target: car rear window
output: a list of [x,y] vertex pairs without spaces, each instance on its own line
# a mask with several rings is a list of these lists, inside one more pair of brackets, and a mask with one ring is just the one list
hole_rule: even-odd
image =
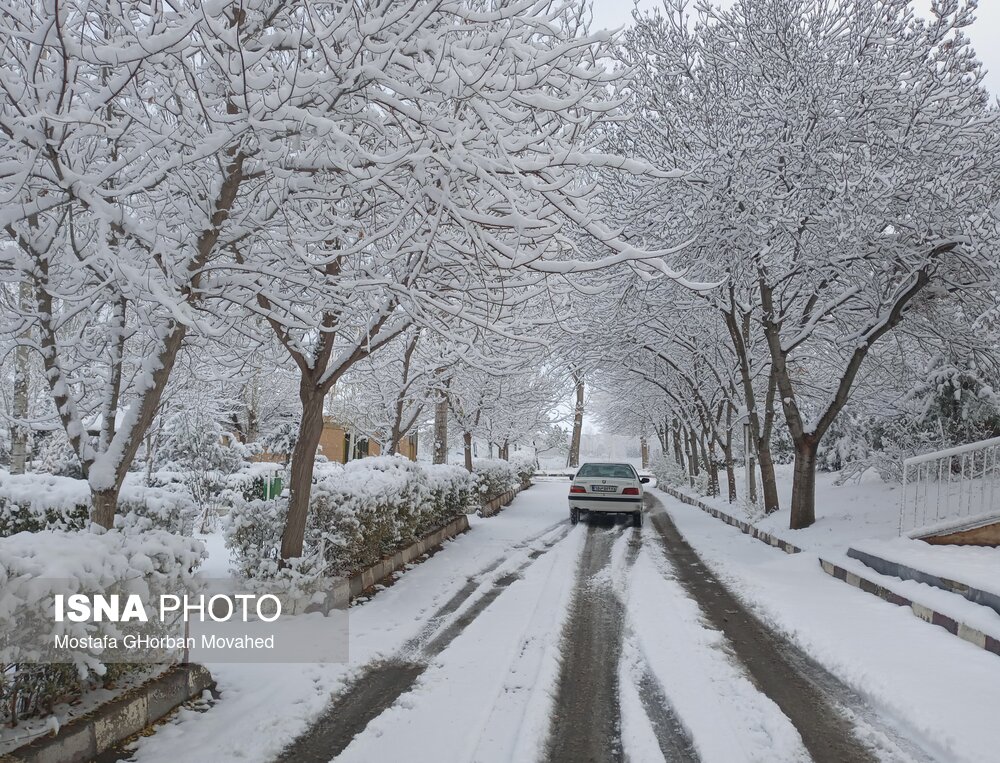
[[597,478],[616,478],[635,479],[635,474],[632,467],[626,464],[584,464],[577,473],[576,477]]

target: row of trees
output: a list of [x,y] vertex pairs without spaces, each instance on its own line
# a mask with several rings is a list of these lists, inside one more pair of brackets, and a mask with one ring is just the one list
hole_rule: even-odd
[[718,489],[725,466],[732,495],[742,427],[748,426],[763,507],[778,508],[772,449],[786,440],[795,457],[792,527],[815,520],[815,469],[847,431],[912,448],[928,439],[935,409],[942,441],[973,435],[972,418],[988,430],[996,365],[994,322],[1000,131],[963,31],[976,4],[938,1],[928,21],[914,16],[906,0],[739,0],[726,11],[670,0],[619,38],[587,33],[584,9],[573,1],[388,0],[362,5],[337,0],[276,0],[124,6],[109,0],[29,1],[0,12],[6,66],[0,79],[0,186],[3,363],[10,375],[11,457],[24,452],[26,426],[57,424],[91,488],[94,522],[110,527],[124,476],[152,449],[162,415],[200,389],[212,416],[240,441],[279,440],[291,449],[289,506],[281,557],[299,557],[324,414],[343,419],[393,453],[407,434],[433,419],[435,461],[447,458],[449,427],[471,462],[474,437],[495,444],[501,453],[550,427],[559,401],[572,394],[569,463],[577,463],[587,391],[600,387],[607,423],[645,433]]
[[[390,450],[423,411],[414,388],[446,389],[449,409],[465,435],[488,420],[491,438],[504,445],[525,426],[523,409],[497,407],[494,397],[515,386],[536,403],[551,393],[535,374],[526,390],[522,368],[495,373],[510,357],[509,344],[534,346],[567,308],[567,274],[660,257],[607,228],[596,206],[593,173],[672,175],[597,149],[599,127],[621,117],[608,38],[586,34],[583,9],[565,0],[520,4],[467,0],[384,0],[360,5],[339,0],[269,0],[124,4],[106,0],[28,1],[0,11],[4,66],[0,84],[0,189],[2,195],[5,358],[15,357],[14,448],[20,448],[29,418],[26,354],[40,362],[50,407],[41,414],[58,420],[91,488],[93,522],[111,527],[120,489],[170,395],[178,367],[211,365],[211,383],[231,377],[252,396],[270,385],[259,377],[273,363],[297,397],[288,512],[280,553],[286,560],[300,555],[323,414],[332,392],[353,373],[367,380],[402,374],[403,383],[365,392],[395,398],[373,430],[383,431]],[[260,418],[235,411],[232,428],[248,439],[260,432]]]
[[668,0],[662,10],[638,17],[619,52],[633,70],[637,119],[609,130],[609,146],[653,163],[687,168],[690,182],[670,185],[647,178],[607,178],[603,196],[634,235],[658,243],[693,237],[682,258],[692,276],[716,286],[694,291],[669,281],[628,289],[595,342],[606,349],[616,336],[621,350],[606,367],[614,390],[631,387],[628,397],[610,403],[614,416],[656,437],[693,474],[705,468],[710,492],[719,492],[719,466],[727,466],[730,498],[735,492],[733,469],[747,425],[764,510],[778,509],[772,444],[787,441],[795,457],[790,526],[801,529],[815,522],[815,471],[876,450],[893,458],[915,449],[995,433],[999,411],[993,389],[1000,376],[996,329],[997,207],[1000,197],[998,112],[981,86],[983,71],[961,30],[972,22],[976,3],[935,2],[928,20],[917,17],[906,0],[739,0],[727,11]]

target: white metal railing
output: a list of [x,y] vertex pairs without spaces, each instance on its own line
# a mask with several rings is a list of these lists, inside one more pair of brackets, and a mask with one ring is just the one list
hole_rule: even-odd
[[933,528],[946,522],[1000,513],[998,485],[1000,481],[1000,437],[909,458],[903,461],[903,491],[899,519],[899,535],[917,530]]

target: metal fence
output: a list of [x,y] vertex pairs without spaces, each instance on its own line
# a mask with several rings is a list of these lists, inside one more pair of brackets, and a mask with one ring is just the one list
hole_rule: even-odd
[[919,530],[1000,512],[998,488],[1000,457],[1000,437],[909,458],[903,461],[903,492],[899,520],[899,535],[910,534]]

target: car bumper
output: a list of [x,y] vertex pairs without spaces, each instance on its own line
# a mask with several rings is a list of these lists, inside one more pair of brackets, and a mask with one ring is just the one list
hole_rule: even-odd
[[619,513],[631,513],[640,512],[642,505],[642,497],[624,496],[604,496],[596,497],[588,496],[584,498],[571,497],[568,502],[571,509],[578,509],[590,512]]

